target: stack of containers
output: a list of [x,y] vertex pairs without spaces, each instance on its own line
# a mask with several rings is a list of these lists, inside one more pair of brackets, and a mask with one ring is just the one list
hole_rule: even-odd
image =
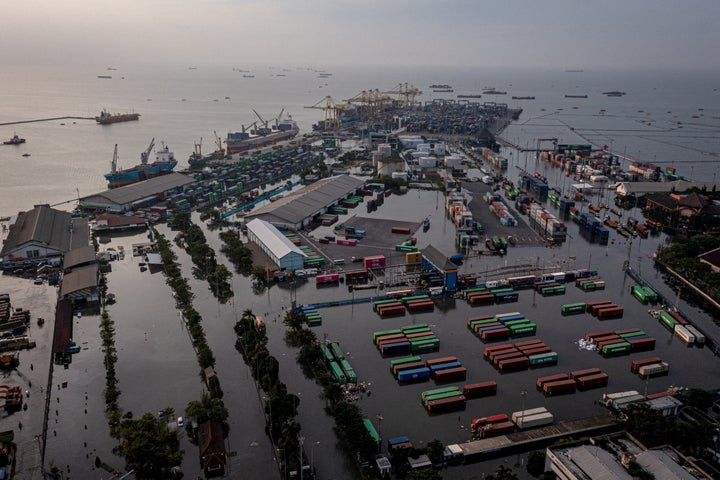
[[550,238],[555,242],[562,242],[566,240],[567,230],[565,224],[539,204],[531,204],[529,208],[528,213],[531,223],[536,229],[545,236]]
[[506,414],[497,414],[491,416],[476,418],[471,421],[471,431],[473,439],[480,439],[493,437],[513,432],[515,428],[515,424],[511,422]]

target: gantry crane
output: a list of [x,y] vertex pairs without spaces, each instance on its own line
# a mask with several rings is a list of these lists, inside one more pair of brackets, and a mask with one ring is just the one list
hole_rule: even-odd
[[370,114],[374,114],[379,112],[383,109],[383,105],[387,102],[392,101],[392,98],[380,92],[378,88],[371,90],[364,90],[355,96],[343,101],[348,102],[364,104],[368,109]]
[[324,111],[324,126],[325,130],[337,130],[340,126],[339,112],[341,112],[349,109],[347,105],[342,103],[336,103],[329,94],[314,105],[306,106],[303,108],[319,109]]
[[410,106],[414,104],[416,96],[417,96],[423,93],[418,88],[413,85],[409,85],[406,81],[406,83],[399,83],[396,87],[389,91],[382,92],[383,94],[394,95],[398,95],[400,100],[404,106]]

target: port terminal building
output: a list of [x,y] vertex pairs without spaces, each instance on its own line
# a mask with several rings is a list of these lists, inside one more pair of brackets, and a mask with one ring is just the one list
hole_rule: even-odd
[[79,205],[82,210],[122,213],[139,208],[152,206],[168,199],[174,195],[185,192],[196,180],[192,177],[176,172],[166,174],[143,181],[93,194],[79,199]]
[[269,204],[255,210],[245,217],[248,221],[255,219],[260,219],[282,229],[301,230],[313,224],[318,216],[327,212],[329,208],[347,196],[356,192],[365,182],[349,175],[340,175],[321,180],[289,194]]
[[247,232],[248,240],[256,244],[277,266],[281,270],[295,270],[303,268],[303,264],[306,254],[303,252],[275,227],[270,223],[258,218],[256,218],[247,223]]

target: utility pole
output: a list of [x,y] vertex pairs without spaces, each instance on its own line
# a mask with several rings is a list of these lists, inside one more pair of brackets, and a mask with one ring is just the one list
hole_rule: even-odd
[[299,467],[300,473],[300,480],[303,480],[303,458],[302,451],[304,439],[305,438],[301,436],[300,438],[299,436],[299,453],[298,451],[299,457],[299,461],[300,469]]

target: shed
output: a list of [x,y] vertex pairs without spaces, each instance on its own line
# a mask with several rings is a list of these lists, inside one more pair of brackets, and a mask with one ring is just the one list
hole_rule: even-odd
[[92,303],[99,302],[100,297],[98,285],[99,269],[97,262],[92,264],[76,268],[63,276],[60,288],[60,298],[70,298],[74,303]]
[[294,270],[303,268],[303,259],[307,256],[274,226],[268,222],[256,218],[250,221],[247,225],[247,231],[248,239],[258,245],[280,269]]

